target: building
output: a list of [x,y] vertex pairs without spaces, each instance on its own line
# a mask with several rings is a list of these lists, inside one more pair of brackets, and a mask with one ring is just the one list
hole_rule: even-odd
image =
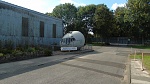
[[60,41],[63,36],[63,31],[62,20],[57,18],[51,17],[41,13],[25,8],[15,5],[2,1],[0,1],[0,40],[2,45],[6,45],[4,44],[9,41],[13,42],[14,47],[15,46],[20,45],[48,45],[59,44]]

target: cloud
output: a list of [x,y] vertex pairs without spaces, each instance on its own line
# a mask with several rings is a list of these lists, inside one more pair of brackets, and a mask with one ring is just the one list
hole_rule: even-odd
[[51,12],[55,6],[48,5],[50,4],[46,2],[48,2],[48,0],[2,0],[16,5],[23,7],[33,10],[37,11],[42,13]]
[[16,5],[30,9],[36,11],[43,13],[50,12],[52,12],[55,7],[56,6],[60,4],[69,3],[74,4],[76,7],[81,6],[86,6],[86,4],[78,2],[76,2],[73,0],[3,0],[1,1],[5,1]]
[[79,3],[72,0],[60,0],[61,5],[62,4],[69,3],[74,4],[76,7],[81,6],[85,6],[87,5],[83,3]]
[[114,3],[116,4],[113,4],[111,8],[112,10],[116,10],[118,6],[119,7],[125,7],[126,4],[124,3],[125,4],[120,4]]

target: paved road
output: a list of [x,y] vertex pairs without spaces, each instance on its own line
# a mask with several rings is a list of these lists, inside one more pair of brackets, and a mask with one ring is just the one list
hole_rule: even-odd
[[58,55],[50,57],[41,58],[28,60],[10,63],[2,64],[0,64],[0,84],[120,84],[125,80],[124,76],[125,76],[126,67],[128,56],[129,52],[130,54],[130,50],[129,48],[117,47],[94,47],[95,52],[91,52],[82,54],[60,55]]

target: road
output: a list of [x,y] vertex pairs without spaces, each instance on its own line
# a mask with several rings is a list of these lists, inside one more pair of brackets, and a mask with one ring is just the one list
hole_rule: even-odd
[[127,80],[125,80],[125,77],[126,68],[128,57],[129,52],[130,54],[130,48],[120,47],[94,47],[94,51],[92,52],[85,53],[81,54],[76,54],[58,55],[50,57],[46,57],[28,60],[16,62],[1,64],[0,65],[0,84],[120,84]]

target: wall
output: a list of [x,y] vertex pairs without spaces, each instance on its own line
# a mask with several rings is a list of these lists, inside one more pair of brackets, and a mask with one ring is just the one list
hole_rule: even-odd
[[[50,45],[54,43],[60,44],[59,43],[63,35],[63,33],[62,20],[52,17],[50,17],[41,13],[34,11],[21,7],[11,4],[1,1],[0,2],[0,39],[3,44],[7,42],[5,41],[12,41],[15,46],[18,45]],[[28,36],[23,36],[22,33],[26,31],[22,31],[22,20],[23,16],[24,18],[28,18]],[[44,22],[44,37],[40,37],[40,21]],[[56,24],[56,38],[53,38],[53,24]]]

